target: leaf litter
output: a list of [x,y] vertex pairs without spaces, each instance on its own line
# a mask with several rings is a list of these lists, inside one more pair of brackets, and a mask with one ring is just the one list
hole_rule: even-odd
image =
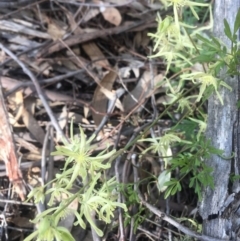
[[[147,57],[151,54],[152,42],[147,32],[156,32],[157,24],[156,19],[157,11],[167,14],[160,2],[146,1],[115,1],[105,0],[99,1],[91,0],[87,2],[81,1],[34,0],[32,1],[9,1],[0,6],[0,28],[3,47],[0,52],[1,65],[0,132],[0,152],[1,156],[0,173],[1,184],[0,195],[1,203],[0,207],[1,217],[8,222],[0,227],[0,240],[22,240],[33,231],[33,225],[28,221],[35,216],[37,208],[32,202],[23,203],[30,189],[48,182],[60,171],[64,164],[63,156],[54,157],[50,156],[56,144],[61,143],[61,137],[69,138],[69,123],[73,117],[77,135],[79,124],[89,136],[98,129],[103,135],[95,152],[103,150],[106,146],[106,141],[117,148],[124,147],[136,129],[151,121],[152,108],[150,97],[155,96],[158,101],[155,107],[160,111],[163,110],[164,88],[157,84],[164,78],[165,67],[161,58],[149,62]],[[165,209],[166,205],[179,216],[186,211],[182,201],[172,199],[166,204],[162,194],[158,192],[152,176],[158,177],[162,169],[155,157],[140,155],[147,146],[140,142],[133,151],[139,153],[141,189],[156,208]],[[150,240],[166,240],[168,226],[161,223],[156,215],[143,214],[134,203],[127,206],[132,214],[140,212],[146,219],[136,227],[136,233],[131,232],[127,226],[123,228],[127,239]],[[118,167],[119,181],[125,183],[133,183],[133,172],[127,156],[123,156]],[[74,218],[70,214],[62,223],[71,231],[76,240],[91,240],[91,232],[73,226]],[[117,228],[103,227],[102,221],[97,222],[105,231],[106,240],[116,240]],[[159,121],[158,128],[160,132],[171,126],[171,119],[167,118]],[[41,99],[36,85],[30,78],[27,70],[31,71],[43,93]],[[7,48],[25,65],[24,69],[6,52]],[[109,177],[117,175],[113,162],[112,167],[108,173]],[[191,201],[185,199],[190,211],[193,209]],[[118,227],[119,221],[116,214],[113,221]],[[79,206],[73,200],[72,207],[77,210]],[[62,130],[62,134],[55,130],[56,125]],[[111,100],[113,106],[108,110]],[[152,184],[148,185],[145,180]]]

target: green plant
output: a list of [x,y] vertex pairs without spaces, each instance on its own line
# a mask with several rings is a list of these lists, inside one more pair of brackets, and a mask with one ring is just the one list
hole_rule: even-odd
[[177,179],[173,178],[169,181],[164,184],[168,187],[165,193],[165,197],[168,197],[170,195],[174,195],[177,191],[181,191],[181,182],[187,175],[191,174],[189,186],[191,188],[193,187],[200,200],[201,196],[202,187],[210,186],[212,189],[214,186],[213,181],[211,175],[212,169],[207,166],[202,160],[209,158],[211,154],[216,154],[221,155],[222,151],[210,146],[210,142],[205,140],[205,139],[202,135],[200,139],[198,139],[194,136],[192,143],[184,146],[184,152],[180,153],[175,157],[171,161],[171,166],[167,171],[172,172],[178,168],[179,170],[179,178]]
[[[159,191],[164,193],[165,198],[182,190],[182,183],[183,179],[190,176],[189,188],[193,188],[200,200],[202,188],[209,185],[212,189],[214,185],[211,175],[212,170],[202,161],[212,154],[223,155],[222,151],[211,146],[209,141],[204,138],[204,134],[207,124],[207,116],[202,107],[204,103],[211,94],[215,92],[220,102],[224,104],[219,92],[219,88],[226,88],[231,92],[231,88],[218,75],[225,70],[225,76],[238,74],[239,53],[236,33],[240,26],[240,10],[237,16],[232,32],[226,20],[224,20],[225,33],[232,43],[230,50],[216,38],[212,36],[204,36],[204,31],[211,29],[213,25],[211,5],[204,3],[198,3],[194,1],[178,0],[164,0],[165,7],[173,7],[173,16],[168,16],[164,19],[158,16],[158,28],[156,33],[149,34],[154,42],[154,53],[151,58],[162,57],[166,62],[166,75],[161,84],[167,88],[166,94],[169,98],[165,103],[166,109],[138,136],[131,142],[117,152],[105,150],[96,156],[92,155],[92,144],[93,136],[87,140],[81,128],[79,137],[74,137],[71,127],[71,138],[70,143],[66,142],[53,153],[66,156],[66,162],[61,174],[57,174],[53,182],[55,186],[45,192],[47,186],[36,188],[29,194],[29,198],[35,198],[35,203],[44,202],[46,195],[50,195],[49,207],[52,207],[36,217],[33,223],[40,223],[39,228],[24,241],[28,241],[36,237],[39,240],[73,240],[69,231],[62,227],[58,227],[59,220],[66,216],[68,212],[73,212],[77,219],[76,224],[86,229],[86,220],[100,237],[104,233],[97,227],[92,219],[92,212],[108,224],[116,207],[121,207],[126,210],[125,204],[117,202],[114,190],[119,187],[115,179],[105,180],[101,179],[101,171],[110,167],[110,163],[103,162],[108,158],[113,159],[137,143],[148,143],[149,147],[140,154],[156,155],[163,160],[163,167],[160,174],[156,178]],[[182,115],[179,121],[169,130],[159,136],[146,137],[150,128],[154,128],[158,120],[168,113],[172,106]],[[188,8],[188,16],[190,14],[198,20],[198,14],[195,10],[195,6],[208,9],[210,22],[209,26],[197,28],[189,25],[194,21],[185,23],[181,21],[181,12]],[[128,202],[134,205],[140,201],[129,185],[128,188]],[[61,193],[65,193],[69,197],[58,207],[54,207],[54,202]],[[78,176],[82,178],[82,187],[74,195],[71,191]],[[80,212],[68,208],[69,204],[76,198],[80,204]],[[141,213],[142,209],[137,214],[135,228],[142,220]],[[180,148],[179,152],[173,155],[172,149],[175,145]],[[194,68],[197,63],[201,64],[201,69],[195,72]],[[173,177],[176,168],[180,171],[178,177]],[[186,86],[191,83],[193,92],[189,91]]]
[[[77,220],[74,224],[86,229],[86,220],[100,237],[104,233],[96,225],[92,217],[93,212],[100,219],[107,223],[111,223],[111,218],[116,207],[120,207],[127,211],[125,204],[117,202],[116,189],[118,184],[116,181],[115,177],[108,180],[102,180],[101,176],[101,171],[110,168],[110,163],[105,163],[103,162],[116,152],[115,150],[109,151],[107,149],[95,156],[92,156],[92,151],[95,147],[90,143],[94,139],[94,135],[87,140],[82,129],[80,127],[80,137],[74,137],[73,132],[73,122],[71,128],[71,137],[69,142],[64,141],[64,146],[56,146],[57,151],[53,152],[52,155],[62,155],[66,157],[65,165],[61,174],[57,174],[55,179],[52,181],[53,187],[48,190],[44,191],[48,184],[43,187],[34,188],[28,196],[29,199],[34,198],[35,203],[44,202],[46,195],[50,195],[50,199],[48,203],[49,209],[36,216],[32,223],[39,224],[38,229],[24,240],[27,241],[37,238],[37,241],[50,240],[65,241],[74,240],[70,233],[66,228],[57,226],[61,218],[65,218],[69,213],[73,212]],[[73,192],[72,189],[74,187],[76,179],[80,177],[82,180],[82,187],[77,192]],[[79,212],[68,207],[68,205],[76,199],[80,205],[80,210]],[[58,207],[54,206],[55,201],[63,194],[67,195],[67,199],[63,199]]]
[[[237,32],[240,26],[240,10],[237,14],[233,30],[232,32],[226,20],[224,19],[225,33],[231,42],[231,48],[229,49],[218,39],[210,35],[208,36],[203,31],[211,29],[213,25],[211,5],[204,3],[198,3],[194,1],[170,0],[164,0],[163,2],[167,7],[172,6],[174,12],[173,16],[167,16],[164,20],[158,15],[158,28],[156,34],[149,34],[155,42],[154,53],[151,58],[161,57],[166,60],[167,74],[164,80],[161,84],[167,88],[168,101],[164,103],[166,107],[174,105],[176,110],[182,114],[182,118],[170,130],[158,137],[144,138],[138,141],[145,142],[149,142],[150,146],[144,152],[144,154],[149,153],[157,154],[165,163],[164,168],[158,178],[158,185],[159,191],[164,192],[165,198],[182,190],[181,181],[189,174],[191,174],[189,185],[197,194],[199,199],[201,199],[202,188],[207,186],[214,187],[213,180],[211,176],[212,170],[204,164],[204,159],[207,159],[212,154],[222,155],[223,152],[212,147],[209,142],[203,137],[207,126],[207,116],[201,107],[208,98],[214,91],[217,95],[219,100],[224,105],[219,89],[223,87],[232,90],[232,88],[224,82],[223,70],[226,76],[239,74],[238,68],[239,58],[239,54],[237,36]],[[189,17],[190,13],[198,20],[198,15],[194,8],[195,6],[202,7],[207,7],[210,14],[210,22],[209,26],[201,28],[196,28],[181,21],[184,9],[191,9],[187,13]],[[186,86],[190,80],[197,90],[198,88],[198,94],[189,95],[185,98]],[[177,143],[178,146],[183,146],[182,151],[172,157],[171,148]],[[181,170],[178,178],[172,177],[172,173],[177,169]],[[186,128],[186,124],[192,126],[190,134]],[[199,63],[203,66],[196,71],[194,68]],[[193,139],[193,133],[198,129],[197,135]],[[170,74],[175,77],[167,78]],[[180,69],[180,72],[174,72]]]
[[141,214],[145,212],[145,209],[141,204],[139,205],[140,200],[135,190],[134,189],[134,185],[132,184],[128,184],[126,185],[121,185],[120,190],[123,194],[125,198],[127,206],[134,210],[135,209],[134,207],[138,206],[137,212],[132,214],[126,213],[124,220],[124,226],[126,227],[131,224],[132,218],[134,221],[134,226],[133,224],[134,232],[135,234],[136,232],[136,231],[139,226],[143,221],[144,223],[145,217]]

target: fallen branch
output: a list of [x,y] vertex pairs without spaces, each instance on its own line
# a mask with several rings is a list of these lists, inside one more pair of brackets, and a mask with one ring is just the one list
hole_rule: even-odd
[[4,161],[6,169],[6,173],[10,181],[13,185],[15,189],[22,201],[26,200],[25,199],[26,191],[23,181],[22,176],[22,174],[18,166],[18,162],[15,147],[14,141],[11,129],[11,127],[8,120],[8,114],[6,108],[1,85],[0,83],[0,158]]

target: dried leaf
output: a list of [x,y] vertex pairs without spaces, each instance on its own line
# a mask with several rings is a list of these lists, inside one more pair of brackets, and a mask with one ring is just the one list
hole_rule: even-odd
[[73,120],[77,123],[83,123],[89,125],[90,125],[90,122],[85,118],[81,115],[74,112],[69,112],[69,119],[70,121],[73,117],[75,119]]
[[172,99],[172,97],[166,95],[164,96],[159,97],[156,101],[156,104],[166,104],[170,103],[170,102]]
[[66,31],[55,21],[49,20],[48,22],[48,26],[47,31],[49,35],[50,35],[53,40],[55,40],[63,38],[63,37],[66,33]]
[[111,23],[116,26],[119,26],[121,24],[122,18],[120,13],[116,8],[112,7],[107,7],[109,8],[101,8],[101,12],[105,20]]
[[37,121],[34,117],[31,110],[33,107],[34,103],[34,99],[32,98],[27,98],[26,100],[25,98],[24,104],[23,117],[23,121],[26,126],[30,132],[36,139],[36,140],[42,144],[44,143],[44,140],[45,134],[43,130],[39,125]]
[[37,147],[23,138],[22,138],[15,134],[14,137],[14,138],[19,145],[20,146],[25,148],[25,149],[30,151],[32,153],[41,155],[39,154],[41,154],[41,150]]
[[[133,1],[131,4],[131,7],[135,9],[140,12],[143,12],[147,10],[147,9],[144,5],[137,1]],[[130,13],[133,11],[128,12]]]
[[[140,79],[136,87],[129,93],[126,96],[123,101],[123,104],[125,112],[129,112],[130,111],[136,106],[140,103],[141,104],[143,104],[150,95],[153,94],[154,90],[155,89],[151,89],[151,80],[152,76],[150,72],[146,70]],[[155,76],[153,82],[154,86],[156,86],[164,77],[164,75],[162,74],[158,74],[160,75]]]
[[93,110],[92,113],[93,119],[95,123],[96,126],[98,126],[101,122],[104,116],[102,114],[98,114],[95,112],[105,113],[107,112],[107,108],[108,98],[103,92],[111,91],[112,89],[113,84],[117,76],[116,69],[113,69],[116,71],[111,71],[107,74],[105,76],[97,87],[94,93],[92,105],[93,109],[94,107],[95,113]]
[[[62,111],[58,117],[58,121],[59,125],[62,130],[64,129],[67,123],[68,115],[68,113],[66,105],[64,105],[62,109]],[[58,132],[57,135],[57,143],[62,138],[60,134]]]
[[130,73],[131,69],[130,67],[123,67],[119,69],[119,74],[120,78],[129,78],[130,77]]
[[85,23],[87,22],[96,16],[100,13],[100,10],[97,8],[90,8],[87,13],[86,11],[83,17],[83,20],[81,20]]
[[134,73],[136,78],[138,78],[140,74],[140,72],[139,68],[132,68],[132,70]]
[[89,110],[90,111],[88,107],[85,106],[83,107],[84,117],[87,118],[89,114]]
[[140,103],[141,103],[142,105],[146,98],[149,94],[151,90],[150,86],[151,82],[150,83],[151,78],[151,74],[149,71],[145,71],[141,78],[140,79],[136,87],[124,98],[123,102],[124,110],[127,112],[131,111],[132,109]]
[[6,53],[4,51],[0,51],[0,61],[1,63],[5,61],[6,59]]
[[[98,65],[105,68],[110,67],[108,60],[104,59],[105,57],[104,55],[98,46],[93,42],[89,42],[89,43],[82,44],[82,46],[84,50],[86,53],[94,63],[96,65]],[[99,61],[96,61],[97,60]]]
[[150,38],[148,35],[148,33],[145,29],[144,31],[141,31],[137,32],[135,36],[134,37],[134,44],[136,48],[139,48],[140,46],[144,48],[147,48],[145,47],[149,46]]
[[34,226],[35,225],[31,222],[30,222],[29,218],[25,217],[16,216],[18,217],[13,217],[11,218],[11,222],[15,224],[17,227],[24,228],[33,228]]
[[10,101],[9,102],[11,103],[10,108],[14,110],[12,111],[16,113],[17,114],[13,117],[11,113],[8,114],[11,125],[16,126],[21,126],[18,123],[18,121],[22,115],[23,109],[23,91],[21,90],[19,91],[18,91],[13,95],[9,97]]
[[118,98],[115,103],[115,106],[123,112],[124,112],[124,108],[120,100]]
[[[90,42],[82,44],[82,48],[94,63],[102,67],[109,67],[110,65],[108,61],[109,60],[104,59],[105,56],[104,55],[98,46],[93,42]],[[64,10],[68,18],[68,20],[70,24],[71,30],[74,31],[75,34],[83,34],[84,32],[78,25],[72,15],[68,10],[64,8]],[[102,59],[97,61],[96,61],[97,59]],[[98,11],[99,13],[99,10]]]

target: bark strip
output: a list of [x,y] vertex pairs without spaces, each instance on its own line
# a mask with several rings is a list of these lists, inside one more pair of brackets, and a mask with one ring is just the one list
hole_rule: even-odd
[[[235,240],[238,235],[236,230],[234,230],[234,224],[237,218],[230,214],[234,211],[229,210],[229,204],[227,200],[235,195],[230,195],[234,192],[229,188],[229,179],[232,165],[231,160],[224,159],[216,155],[212,155],[210,159],[205,163],[213,168],[213,175],[215,187],[214,190],[207,188],[205,189],[202,202],[200,204],[200,213],[203,219],[203,232],[205,235],[228,240]],[[237,76],[223,79],[226,72],[222,71],[220,78],[233,88],[232,92],[225,88],[221,88],[219,92],[223,99],[224,105],[219,102],[218,98],[215,93],[209,98],[208,107],[208,121],[207,138],[211,140],[211,144],[215,147],[224,151],[224,156],[228,157],[232,155],[233,147],[233,129],[236,122],[237,110],[237,98],[238,80]],[[233,29],[234,23],[240,4],[239,0],[219,0],[214,2],[214,36],[218,38],[230,48],[231,47],[230,42],[224,34],[224,17],[228,22],[232,30]]]
[[8,114],[6,108],[1,85],[0,83],[0,158],[4,161],[6,168],[6,173],[9,179],[13,184],[16,191],[20,197],[23,202],[25,199],[25,195],[26,191],[24,186],[21,172],[18,166],[18,163],[16,153],[13,136],[12,134],[11,127],[8,120]]

